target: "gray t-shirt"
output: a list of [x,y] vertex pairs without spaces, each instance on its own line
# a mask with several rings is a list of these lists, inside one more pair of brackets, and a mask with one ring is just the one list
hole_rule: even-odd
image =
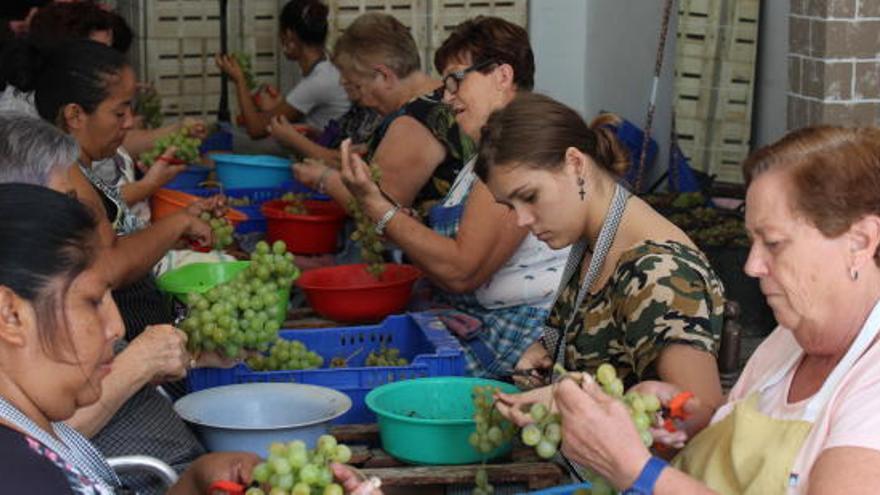
[[337,119],[349,109],[350,103],[346,94],[339,81],[340,75],[338,70],[333,64],[326,60],[322,60],[315,65],[309,74],[302,79],[286,96],[286,102],[305,116],[303,121],[310,126],[320,130],[324,128],[331,119]]

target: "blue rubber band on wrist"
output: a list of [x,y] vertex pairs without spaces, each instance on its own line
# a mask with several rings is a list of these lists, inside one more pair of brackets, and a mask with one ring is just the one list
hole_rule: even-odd
[[658,479],[663,470],[668,466],[667,462],[653,455],[646,463],[635,482],[629,488],[622,492],[623,495],[651,495]]

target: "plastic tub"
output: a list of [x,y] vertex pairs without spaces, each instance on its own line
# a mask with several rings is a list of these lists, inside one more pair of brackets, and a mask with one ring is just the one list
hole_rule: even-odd
[[253,188],[278,187],[284,182],[293,178],[289,159],[268,155],[248,155],[215,153],[209,156],[215,161],[218,179],[225,188]]
[[378,280],[367,272],[365,264],[342,265],[313,269],[303,273],[297,284],[305,293],[310,305],[315,311],[329,319],[342,322],[365,322],[378,321],[389,315],[403,311],[409,301],[414,283],[421,276],[421,272],[411,265],[386,263],[384,272]]
[[319,436],[327,433],[330,422],[344,414],[351,408],[351,401],[346,395],[328,388],[310,385],[287,383],[254,383],[218,387],[190,394],[178,400],[174,406],[175,411],[186,421],[192,424],[209,451],[249,451],[266,458],[270,443],[302,440],[313,448]]
[[202,183],[206,181],[212,169],[205,166],[194,164],[190,164],[171,181],[165,184],[164,188],[178,190],[197,188]]
[[564,485],[526,493],[522,495],[589,495],[592,484],[589,482],[584,482],[582,483]]
[[472,390],[475,386],[493,385],[508,393],[515,393],[520,390],[510,384],[492,380],[469,377],[437,377],[410,380],[384,385],[373,390],[366,396],[366,406],[377,415],[383,449],[394,457],[407,462],[419,464],[468,464],[505,455],[512,446],[508,443],[486,455],[477,452],[469,443],[469,437],[475,430]]
[[[242,271],[250,265],[250,261],[235,261],[233,262],[201,263],[192,263],[169,271],[161,275],[156,282],[159,289],[186,304],[188,294],[195,293],[201,294],[220,284],[231,281]],[[278,290],[279,302],[277,303],[278,313],[276,320],[282,325],[286,318],[288,304],[290,297],[290,287]]]
[[[286,330],[279,332],[279,336],[288,340],[299,340],[310,350],[322,355],[326,367],[335,356],[349,358],[347,367],[304,370],[253,371],[243,363],[231,368],[196,368],[189,371],[187,381],[191,392],[228,384],[262,382],[292,382],[326,386],[346,393],[352,400],[352,409],[335,421],[340,424],[363,423],[376,423],[376,416],[367,407],[364,401],[368,392],[387,383],[422,377],[439,376],[462,376],[465,372],[465,361],[461,344],[435,315],[426,313],[390,316],[382,324],[333,328]],[[381,367],[364,367],[369,352],[380,350],[384,345],[399,349],[401,356],[410,362],[405,366]]]
[[338,243],[339,233],[345,222],[346,214],[345,210],[335,202],[329,201],[305,200],[303,204],[308,213],[304,215],[285,213],[284,208],[289,202],[282,200],[272,200],[263,204],[260,211],[266,219],[267,224],[266,237],[270,243],[280,239],[286,243],[288,251],[295,254],[323,254],[336,252]]
[[[168,189],[160,189],[151,197],[151,221],[155,222],[176,213],[180,210],[201,199],[200,197],[180,191]],[[235,226],[248,219],[246,214],[233,208],[228,208],[225,217]]]

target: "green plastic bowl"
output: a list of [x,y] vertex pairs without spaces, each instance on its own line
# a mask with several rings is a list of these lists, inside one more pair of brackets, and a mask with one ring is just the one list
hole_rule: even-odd
[[506,393],[520,392],[515,386],[500,381],[468,377],[435,377],[414,379],[383,385],[373,390],[366,396],[365,403],[377,416],[383,449],[392,456],[409,463],[435,465],[472,464],[509,453],[511,446],[509,442],[487,455],[479,454],[469,443],[468,438],[475,429],[472,387],[489,385],[496,386]]
[[[220,284],[230,281],[239,273],[250,265],[250,261],[234,261],[232,262],[198,263],[188,264],[162,274],[157,280],[157,287],[165,293],[181,301],[186,303],[188,294],[193,293],[201,294]],[[290,297],[290,287],[278,291],[279,298],[277,322],[282,325],[286,318],[288,302]]]

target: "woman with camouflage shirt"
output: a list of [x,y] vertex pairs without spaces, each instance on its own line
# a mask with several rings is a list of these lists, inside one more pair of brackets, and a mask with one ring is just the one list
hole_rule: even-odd
[[[603,361],[613,364],[627,387],[646,379],[660,379],[694,393],[701,403],[693,412],[694,419],[707,419],[722,399],[715,357],[720,339],[724,298],[722,285],[705,257],[684,233],[638,198],[632,196],[617,181],[630,163],[611,130],[599,121],[588,127],[576,112],[543,95],[521,94],[504,109],[492,115],[484,128],[476,170],[498,201],[514,209],[521,224],[554,249],[573,246],[556,301],[545,324],[544,336],[524,353],[516,368],[524,373],[550,368],[555,360],[570,370],[593,372]],[[501,408],[518,421],[520,406],[549,398],[549,386],[517,396],[504,396]]]

